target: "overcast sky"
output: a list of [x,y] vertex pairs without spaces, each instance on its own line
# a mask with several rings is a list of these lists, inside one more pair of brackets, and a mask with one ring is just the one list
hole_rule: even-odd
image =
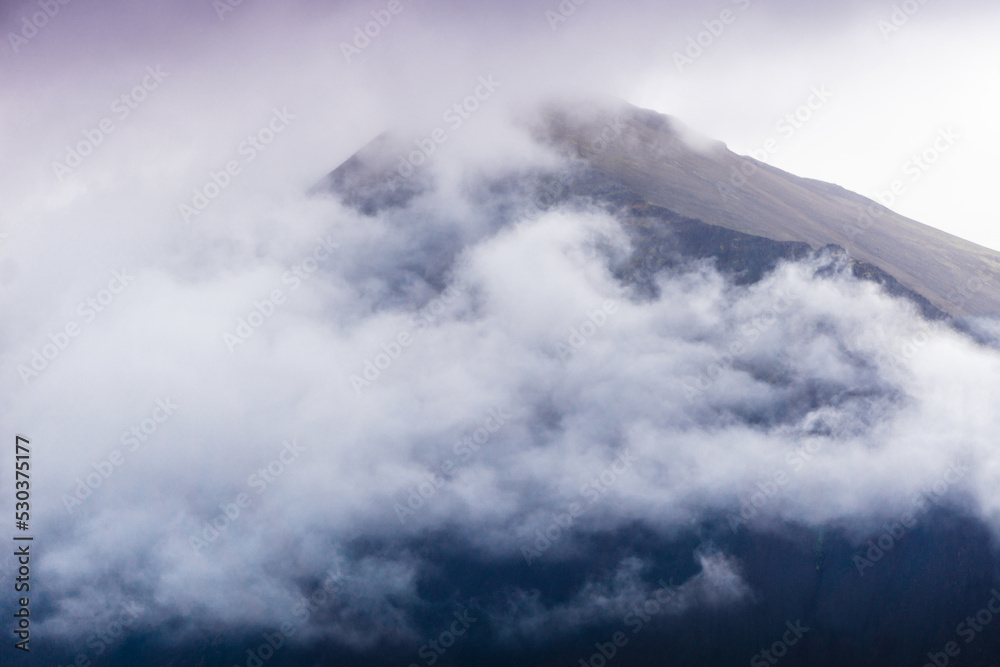
[[[892,3],[770,2],[562,2],[496,2],[477,5],[402,0],[389,15],[388,4],[246,1],[223,12],[209,0],[89,3],[73,0],[28,29],[38,2],[4,2],[0,17],[0,281],[0,427],[34,438],[35,528],[46,541],[39,623],[48,637],[78,642],[83,622],[109,618],[123,599],[138,599],[147,631],[177,621],[181,640],[201,622],[238,631],[272,628],[308,583],[336,570],[346,613],[311,624],[310,632],[362,651],[384,641],[419,646],[427,571],[472,554],[520,563],[526,545],[605,471],[608,503],[595,504],[576,524],[586,534],[643,524],[670,533],[741,505],[759,481],[789,466],[788,454],[815,445],[825,463],[803,469],[765,515],[810,526],[841,520],[859,535],[964,462],[973,462],[952,501],[995,529],[1000,510],[995,456],[998,354],[863,284],[815,277],[816,262],[785,266],[757,286],[734,286],[713,270],[661,274],[659,300],[644,300],[614,279],[610,266],[630,250],[622,227],[604,211],[583,207],[547,211],[516,234],[489,217],[517,193],[484,199],[468,179],[559,163],[509,119],[555,94],[583,91],[613,96],[672,115],[744,155],[771,145],[766,161],[800,175],[832,181],[869,196],[904,178],[895,210],[955,234],[1000,249],[992,182],[1000,139],[995,3],[930,1],[891,34]],[[429,137],[450,107],[488,85],[492,92],[440,149],[434,188],[405,208],[368,215],[305,190],[390,127]],[[561,606],[535,605],[499,633],[514,638],[580,626],[652,594],[645,561],[593,565],[593,577]],[[735,559],[706,546],[688,554],[696,564],[676,605],[732,605],[753,597]],[[191,541],[243,492],[254,501],[238,524],[207,546]],[[421,511],[410,517],[396,507],[452,458],[460,465]],[[405,332],[419,338],[380,373],[365,370]],[[77,491],[117,450],[125,460],[91,494]],[[559,348],[587,321],[600,323],[585,346],[567,359]],[[554,561],[587,558],[586,549],[568,539],[543,556]],[[929,149],[943,152],[915,181],[906,160]],[[494,446],[464,453],[453,444],[478,432]],[[703,379],[735,341],[742,359]],[[374,13],[386,22],[368,42],[357,38]],[[446,556],[418,545],[430,535],[455,551]],[[808,104],[790,133],[782,119]]]
[[[252,177],[271,184],[293,178],[298,186],[325,172],[385,127],[433,122],[485,72],[503,73],[505,100],[530,100],[547,91],[580,88],[611,94],[677,117],[748,155],[777,140],[767,160],[796,174],[828,180],[872,197],[901,178],[907,185],[892,207],[908,216],[995,248],[1000,247],[991,183],[998,146],[998,46],[991,32],[1000,8],[988,1],[926,2],[913,15],[894,14],[893,3],[762,2],[660,3],[587,1],[558,21],[559,2],[482,3],[476,6],[411,2],[349,63],[341,49],[382,5],[358,3],[291,2],[274,5],[249,0],[222,14],[208,0],[173,3],[69,3],[28,43],[6,44],[0,63],[6,215],[9,226],[69,201],[85,189],[107,191],[126,181],[134,192],[136,166],[160,178],[205,172],[275,104],[288,105],[299,113],[294,133],[282,145],[296,160],[270,161]],[[53,183],[51,162],[91,124],[106,116],[111,100],[140,82],[145,66],[161,63],[170,81],[121,126],[118,138],[68,184]],[[930,169],[906,173],[907,160],[932,147],[939,130],[951,127],[960,138]],[[793,134],[776,128],[781,119],[808,102],[815,86],[832,94]],[[4,2],[5,33],[39,9],[34,2]],[[707,44],[699,56],[688,38]],[[677,53],[698,57],[678,66]]]

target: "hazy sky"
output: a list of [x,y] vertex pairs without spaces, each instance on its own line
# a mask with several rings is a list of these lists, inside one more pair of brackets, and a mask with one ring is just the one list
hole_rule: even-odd
[[[530,100],[547,91],[580,88],[611,94],[676,116],[741,153],[751,153],[776,140],[768,161],[796,174],[829,180],[872,197],[901,178],[907,185],[892,207],[908,216],[995,248],[1000,246],[991,186],[999,140],[995,121],[1000,103],[1000,52],[992,33],[1000,8],[988,1],[925,2],[911,16],[894,12],[894,3],[769,2],[746,0],[706,3],[586,1],[555,20],[559,2],[444,4],[404,0],[403,9],[350,63],[341,50],[382,4],[295,2],[272,4],[248,0],[225,12],[206,0],[173,3],[69,3],[15,54],[9,36],[1,60],[5,214],[12,223],[71,200],[82,189],[105,191],[140,171],[159,177],[205,172],[276,104],[293,106],[300,116],[281,149],[296,154],[295,168],[270,166],[301,186],[326,171],[387,126],[435,121],[453,101],[467,95],[480,73],[502,73],[504,100]],[[119,136],[68,185],[53,183],[51,162],[92,123],[107,115],[111,99],[139,84],[146,66],[159,63],[170,73],[169,82],[120,127]],[[959,138],[931,167],[906,171],[910,158],[932,148],[939,131],[950,127]],[[809,101],[815,86],[831,94],[793,133],[777,124]],[[4,2],[4,31],[15,30],[38,9],[35,2]],[[275,181],[262,167],[252,178]],[[678,66],[677,54],[698,56]],[[700,55],[688,39],[705,43]],[[110,157],[126,150],[128,161]]]

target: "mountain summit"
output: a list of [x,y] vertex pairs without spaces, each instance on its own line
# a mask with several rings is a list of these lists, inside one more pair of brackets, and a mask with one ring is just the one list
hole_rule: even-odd
[[[832,184],[796,176],[757,160],[731,152],[723,143],[698,136],[673,117],[614,101],[549,104],[527,122],[536,141],[561,153],[575,166],[570,176],[559,177],[560,192],[547,191],[558,198],[587,197],[626,216],[625,225],[641,235],[646,245],[668,240],[671,250],[699,256],[710,256],[756,275],[780,256],[800,256],[807,251],[831,248],[849,262],[856,275],[883,283],[890,292],[914,298],[928,315],[979,316],[1000,313],[1000,253],[899,215],[872,200]],[[413,144],[385,133],[329,174],[315,190],[333,192],[346,202],[368,213],[403,205],[428,188],[429,176],[400,157],[411,152]],[[490,185],[493,190],[509,188],[511,180],[545,179],[536,172],[512,175]]]

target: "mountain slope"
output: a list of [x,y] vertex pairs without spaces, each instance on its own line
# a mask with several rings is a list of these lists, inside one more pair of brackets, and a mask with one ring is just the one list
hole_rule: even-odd
[[[546,113],[539,134],[649,201],[684,216],[747,234],[781,241],[802,242],[816,248],[833,244],[845,248],[852,257],[885,271],[906,287],[926,297],[936,307],[954,316],[981,315],[1000,312],[1000,254],[897,214],[871,200],[834,185],[790,174],[750,158],[735,154],[717,141],[694,147],[684,138],[690,134],[680,123],[667,116],[625,105],[618,110],[606,108],[591,118],[582,118],[555,107]],[[605,126],[622,130],[607,142],[597,140]]]
[[[743,235],[818,250],[832,246],[846,250],[855,275],[882,283],[890,292],[914,298],[927,315],[965,317],[1000,313],[1000,254],[895,213],[873,201],[835,185],[796,176],[728,150],[724,144],[695,136],[674,118],[619,102],[589,100],[550,105],[526,122],[536,140],[562,153],[576,165],[571,176],[558,179],[566,188],[555,198],[562,202],[571,196],[587,197],[600,204],[614,204],[622,208],[649,206],[661,224],[677,230],[671,219],[687,221],[688,246],[698,246],[690,222],[708,225],[697,234],[719,241],[719,227],[737,234],[727,236],[731,261]],[[395,178],[396,160],[413,146],[385,134],[372,141],[318,184],[314,191],[333,191],[347,203],[370,215],[386,208],[403,206],[430,186],[430,175],[423,169],[406,179]],[[515,174],[507,180],[538,179],[538,174]],[[718,257],[721,251],[703,248],[700,256]],[[802,247],[781,246],[793,256],[800,256]],[[744,268],[761,263],[752,257],[742,257]],[[509,184],[492,182],[488,188],[509,188]],[[740,246],[762,248],[758,243]]]

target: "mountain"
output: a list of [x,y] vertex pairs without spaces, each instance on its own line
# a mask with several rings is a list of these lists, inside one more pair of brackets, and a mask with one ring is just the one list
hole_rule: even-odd
[[[673,256],[714,257],[722,268],[754,278],[781,258],[795,258],[825,249],[847,264],[857,277],[877,281],[891,293],[913,299],[927,316],[960,318],[1000,313],[1000,254],[892,212],[878,203],[833,184],[796,176],[749,157],[737,155],[720,142],[699,137],[675,118],[619,102],[577,100],[546,105],[539,113],[524,120],[536,141],[562,153],[574,165],[568,175],[523,172],[486,185],[490,191],[512,190],[532,181],[537,192],[546,179],[559,185],[543,188],[554,204],[584,197],[603,207],[616,210],[644,255],[633,258],[633,265],[655,256],[661,263]],[[385,133],[367,145],[331,173],[313,190],[336,193],[347,203],[367,213],[404,205],[431,185],[425,169],[403,179],[398,174],[401,156],[412,151],[413,143]]]

